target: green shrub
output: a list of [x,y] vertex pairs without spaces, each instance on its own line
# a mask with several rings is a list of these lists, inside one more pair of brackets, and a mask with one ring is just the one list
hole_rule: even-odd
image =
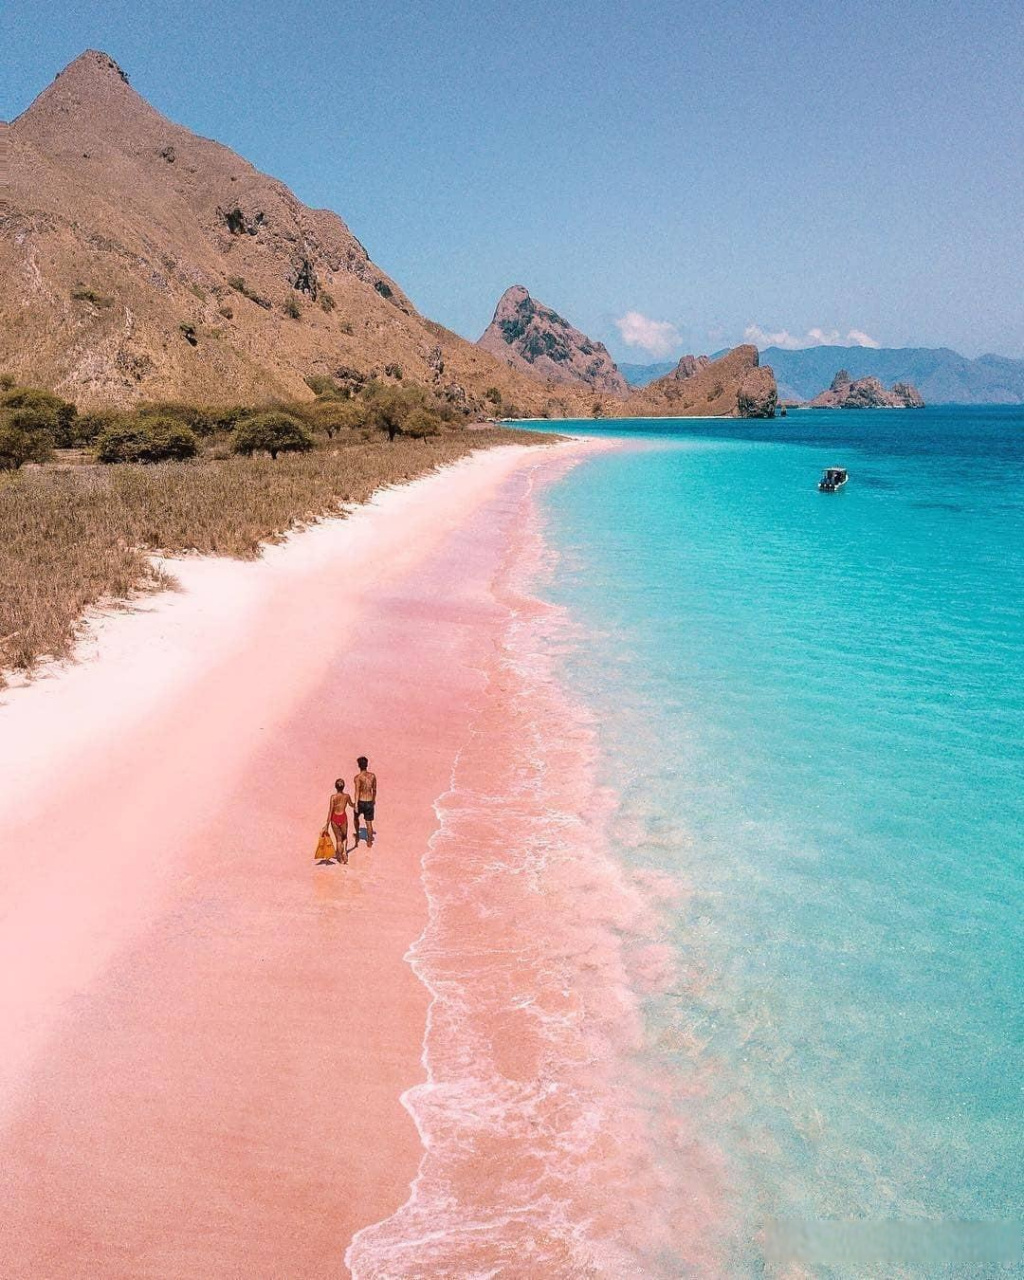
[[49,432],[27,429],[18,425],[13,414],[0,412],[0,471],[16,470],[26,463],[31,462],[39,463],[49,461],[53,456],[53,443]]
[[227,304],[219,306],[218,313],[223,317],[227,319],[233,319],[234,315],[233,309]]
[[198,346],[198,334],[195,326],[189,322],[184,321],[179,324],[179,330],[184,339],[193,347]]
[[15,425],[22,430],[30,432],[45,432],[51,437],[51,443],[60,447],[72,447],[75,442],[74,433],[74,421],[77,415],[76,405],[50,392],[34,388],[15,387],[0,395],[0,409],[9,410],[15,415]]
[[82,447],[94,444],[103,433],[123,424],[126,420],[126,415],[118,410],[106,409],[78,415],[74,422],[75,445]]
[[213,434],[216,429],[214,411],[181,401],[144,401],[137,406],[135,412],[138,417],[145,419],[159,418],[172,420],[192,431],[196,436],[203,437]]
[[497,408],[501,406],[503,398],[501,390],[495,386],[491,386],[484,391],[484,398],[489,401]]
[[318,397],[331,395],[338,391],[338,385],[334,378],[327,375],[310,374],[304,380],[306,384]]
[[96,456],[101,463],[150,463],[167,460],[182,460],[194,457],[199,449],[196,434],[174,418],[146,418],[126,419],[102,432],[96,442]]
[[390,363],[385,366],[384,371],[385,375],[394,378],[399,381],[403,379],[403,372],[401,366],[396,363]]
[[424,408],[417,407],[412,410],[405,419],[402,428],[403,434],[415,438],[424,438],[439,435],[441,428],[441,420],[437,415]]
[[325,291],[321,291],[319,299],[319,303],[322,309],[326,313],[330,313],[335,309],[336,305],[335,300],[331,294]]
[[262,308],[268,310],[272,307],[271,301],[261,296],[254,290],[248,286],[244,278],[239,276],[230,276],[227,281],[229,286]]
[[242,420],[235,430],[232,444],[233,452],[250,456],[257,452],[269,452],[274,460],[282,452],[306,452],[314,448],[314,439],[305,425],[295,415],[279,411],[268,411]]
[[352,323],[347,320],[340,320],[338,324],[338,328],[341,333],[349,336],[353,335],[354,331]]
[[71,299],[78,301],[86,301],[98,308],[110,308],[113,304],[113,299],[108,296],[102,295],[91,289],[83,286],[77,286],[71,290]]
[[286,316],[296,320],[300,319],[303,313],[301,307],[295,298],[288,298],[283,305],[283,310]]

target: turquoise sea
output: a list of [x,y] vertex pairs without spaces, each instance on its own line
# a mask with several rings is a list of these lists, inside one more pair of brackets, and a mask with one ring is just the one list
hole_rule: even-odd
[[[718,1169],[733,1275],[762,1275],[765,1221],[818,1219],[1010,1221],[1022,1218],[1024,1035],[1024,409],[946,407],[914,412],[801,412],[769,422],[701,421],[576,423],[581,432],[621,439],[626,447],[590,457],[542,495],[546,535],[558,558],[540,593],[569,611],[576,639],[561,659],[563,679],[600,725],[601,781],[616,790],[612,850],[629,872],[671,877],[679,892],[661,909],[658,942],[671,948],[674,979],[644,997],[644,1055],[673,1079],[672,1105],[695,1144],[693,1196],[708,1165]],[[848,467],[851,481],[838,495],[817,493],[819,471],[832,464]]]

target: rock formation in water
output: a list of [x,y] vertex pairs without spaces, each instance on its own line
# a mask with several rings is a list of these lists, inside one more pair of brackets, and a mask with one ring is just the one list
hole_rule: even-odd
[[774,376],[770,367],[760,365],[757,348],[751,345],[742,345],[713,360],[706,357],[684,356],[671,373],[634,392],[628,401],[634,413],[655,416],[732,416],[769,419],[775,415],[777,396]]
[[810,400],[811,408],[837,408],[852,409],[875,408],[924,408],[924,401],[915,387],[907,383],[898,382],[888,391],[878,378],[871,376],[853,380],[844,368],[836,373],[829,388]]
[[587,337],[556,312],[533,299],[524,286],[516,285],[506,290],[497,304],[492,321],[479,340],[478,345],[507,362],[510,367],[556,384],[581,385],[594,391],[619,396],[628,395],[629,388],[604,345]]

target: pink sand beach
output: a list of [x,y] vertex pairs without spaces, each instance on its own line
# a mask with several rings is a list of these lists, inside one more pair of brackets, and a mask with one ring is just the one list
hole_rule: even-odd
[[[184,588],[103,621],[86,660],[5,695],[0,703],[0,867],[3,913],[0,923],[0,1158],[5,1184],[0,1271],[5,1277],[371,1276],[622,1273],[634,1264],[639,1241],[676,1249],[662,1234],[678,1192],[643,1154],[649,1143],[617,1062],[638,1032],[621,938],[644,927],[645,902],[600,854],[605,797],[592,779],[593,729],[559,691],[546,658],[565,619],[527,595],[523,585],[544,566],[532,495],[597,444],[488,450],[269,548],[258,563],[187,559],[172,566]],[[352,852],[350,866],[314,866],[313,852],[335,776],[350,780],[363,753],[380,779],[377,845]],[[696,1205],[683,1234],[698,1240],[706,1206]]]

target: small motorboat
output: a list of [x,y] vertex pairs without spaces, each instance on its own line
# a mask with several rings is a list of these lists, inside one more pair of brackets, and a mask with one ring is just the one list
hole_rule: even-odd
[[819,492],[836,492],[847,483],[848,473],[845,468],[829,467],[824,470],[818,485]]

